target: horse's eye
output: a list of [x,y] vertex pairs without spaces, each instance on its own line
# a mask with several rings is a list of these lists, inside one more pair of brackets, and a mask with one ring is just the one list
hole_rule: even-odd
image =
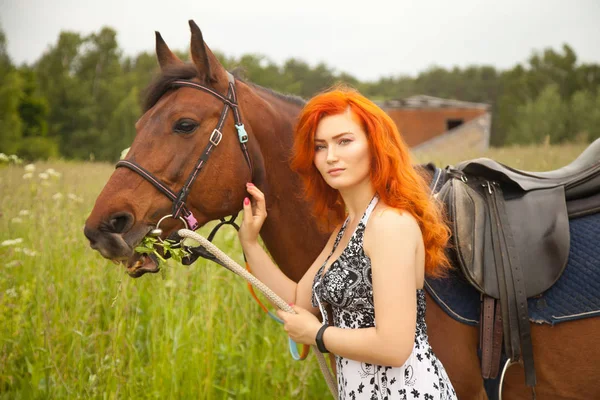
[[188,119],[181,119],[176,122],[173,129],[175,133],[189,134],[195,131],[195,130],[198,126],[198,125],[194,120]]

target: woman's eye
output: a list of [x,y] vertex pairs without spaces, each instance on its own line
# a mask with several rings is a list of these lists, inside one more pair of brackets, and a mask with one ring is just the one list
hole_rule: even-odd
[[341,145],[347,144],[351,142],[351,140],[347,139],[341,139],[339,142],[339,144],[343,144]]
[[317,151],[321,150],[325,148],[325,146],[321,145],[316,145],[315,147],[315,151]]
[[175,124],[174,128],[174,132],[179,133],[188,134],[193,132],[198,126],[198,124],[194,121],[190,119],[181,119],[183,120],[178,120]]

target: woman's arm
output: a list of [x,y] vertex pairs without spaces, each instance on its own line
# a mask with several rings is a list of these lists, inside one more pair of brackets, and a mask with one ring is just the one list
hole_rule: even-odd
[[[325,330],[323,338],[324,344],[330,352],[350,359],[374,364],[390,366],[402,366],[411,353],[414,345],[417,307],[416,301],[417,271],[423,261],[418,255],[423,246],[421,232],[415,219],[407,213],[400,214],[391,210],[378,215],[373,214],[365,233],[364,248],[371,260],[376,322],[376,328],[346,329],[330,327]],[[300,343],[315,344],[316,333],[321,325],[298,307],[299,316],[281,312],[279,316],[283,316],[289,336]]]
[[247,261],[254,276],[266,285],[289,304],[294,303],[316,314],[319,308],[313,308],[310,301],[312,292],[312,281],[317,271],[325,260],[333,244],[335,237],[334,232],[325,247],[298,283],[295,282],[286,276],[273,261],[258,242],[258,233],[267,216],[264,194],[253,185],[248,185],[247,190],[254,200],[254,206],[245,201],[242,225],[240,227],[239,236]]

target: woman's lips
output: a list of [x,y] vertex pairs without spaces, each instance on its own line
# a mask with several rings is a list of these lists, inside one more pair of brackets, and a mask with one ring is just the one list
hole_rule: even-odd
[[332,169],[328,171],[328,174],[333,176],[337,176],[341,174],[344,170],[345,169],[338,168],[336,169]]

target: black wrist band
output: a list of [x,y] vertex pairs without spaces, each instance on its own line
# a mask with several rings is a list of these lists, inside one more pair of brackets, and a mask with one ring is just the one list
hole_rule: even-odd
[[323,335],[326,328],[328,328],[328,324],[323,324],[321,328],[318,331],[316,335],[316,339],[315,339],[318,350],[322,353],[329,353],[329,352],[325,346],[323,340]]

